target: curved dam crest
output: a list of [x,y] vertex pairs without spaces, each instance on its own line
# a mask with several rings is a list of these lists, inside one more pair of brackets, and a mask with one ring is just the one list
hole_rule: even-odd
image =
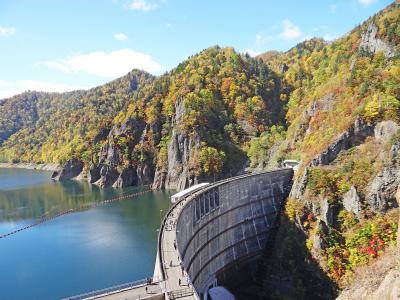
[[[165,268],[168,269],[168,263],[165,251],[166,244],[175,242],[164,238],[165,232],[165,225],[174,224],[173,230],[175,231],[178,256],[194,291],[194,299],[203,297],[211,287],[219,285],[230,286],[242,283],[247,278],[243,274],[252,274],[256,271],[254,262],[260,257],[267,245],[269,236],[276,227],[276,223],[283,204],[289,193],[292,185],[293,170],[289,168],[261,173],[244,175],[225,180],[209,185],[194,193],[174,205],[164,220],[161,229],[155,275],[166,281],[163,287],[169,300],[168,293],[173,294],[176,287],[172,284],[168,285],[173,279],[165,275]],[[156,269],[162,269],[161,275]]]

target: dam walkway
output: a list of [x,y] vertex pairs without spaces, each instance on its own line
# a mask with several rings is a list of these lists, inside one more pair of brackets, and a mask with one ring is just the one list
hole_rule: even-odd
[[177,219],[182,209],[190,197],[186,197],[175,205],[174,205],[165,217],[162,228],[160,243],[160,263],[162,264],[162,268],[164,272],[164,277],[163,288],[165,289],[168,299],[173,299],[192,300],[199,299],[191,283],[188,275],[184,269],[181,258],[178,251],[176,242],[177,236],[176,225]]

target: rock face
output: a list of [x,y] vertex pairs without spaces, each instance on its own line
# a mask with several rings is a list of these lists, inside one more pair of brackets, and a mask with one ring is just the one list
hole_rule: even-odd
[[100,173],[101,167],[100,167],[96,165],[91,165],[87,176],[87,180],[91,183],[93,183],[99,180],[101,176]]
[[173,121],[173,128],[170,141],[168,145],[168,162],[162,167],[156,171],[153,186],[155,188],[167,188],[181,190],[188,186],[192,185],[198,182],[198,178],[190,171],[190,160],[192,151],[196,148],[200,146],[200,135],[196,133],[189,135],[179,129],[179,125],[185,113],[185,109],[182,100],[179,99],[175,105],[175,118]]
[[391,148],[388,159],[385,166],[369,184],[366,189],[366,201],[372,211],[380,213],[385,213],[389,209],[394,207],[398,207],[398,202],[396,200],[396,193],[397,189],[400,184],[400,158],[399,154],[400,146],[400,141],[397,141]]
[[367,51],[373,53],[383,52],[387,58],[395,57],[396,53],[396,52],[395,48],[391,46],[382,40],[378,38],[377,37],[378,28],[377,27],[373,22],[371,22],[368,27],[366,31],[362,35],[361,44],[360,42],[359,49],[362,50]]
[[318,219],[316,227],[318,229],[316,234],[314,234],[312,241],[313,241],[313,245],[311,251],[312,256],[316,259],[319,260],[323,255],[323,251],[327,246],[327,244],[324,238],[328,233],[329,232],[328,228],[325,223]]
[[356,119],[354,126],[344,132],[338,136],[334,142],[327,147],[327,149],[313,159],[310,166],[326,165],[330,163],[335,160],[338,155],[341,151],[346,150],[354,146],[360,145],[364,141],[366,137],[374,135],[374,128],[366,123],[361,119]]
[[354,186],[352,186],[349,191],[344,194],[343,197],[343,206],[345,210],[354,214],[355,214],[358,219],[362,219],[362,208],[360,198]]
[[93,184],[95,184],[101,187],[106,187],[110,186],[115,183],[119,175],[119,174],[115,168],[111,166],[103,165],[100,171],[100,179]]
[[125,169],[119,174],[119,176],[115,182],[114,181],[113,187],[117,188],[121,188],[134,185],[137,185],[138,177],[135,169],[131,167],[129,167]]
[[334,210],[335,210],[331,203],[326,199],[324,198],[323,197],[320,201],[320,210],[319,214],[321,219],[325,224],[329,225],[333,225],[334,219]]
[[[367,268],[365,268],[356,274],[356,277],[352,284],[344,289],[337,299],[339,300],[366,299],[376,300],[391,299],[400,299],[400,254],[400,239],[398,239],[397,245],[397,249],[391,249],[390,253],[385,253],[384,257],[377,261]],[[400,201],[400,187],[398,187],[395,197],[399,203]]]
[[[135,168],[131,167],[124,168],[121,173],[117,170],[117,166],[121,163],[122,157],[127,154],[118,146],[118,140],[122,138],[126,139],[132,137],[131,141],[128,148],[128,154],[129,156],[134,146],[141,141],[142,136],[145,129],[145,125],[143,121],[138,119],[129,119],[120,126],[116,125],[111,128],[108,133],[107,141],[101,149],[99,153],[99,160],[98,164],[94,164],[90,167],[88,181],[102,187],[107,187],[111,186],[118,187],[123,187],[138,183],[138,175]],[[98,140],[104,140],[104,136],[107,132],[107,129],[98,135]],[[140,173],[140,178],[142,178],[141,172],[137,172]],[[148,184],[148,179],[144,181]]]
[[371,210],[378,213],[385,213],[388,209],[393,208],[398,206],[395,196],[396,190],[400,183],[400,169],[393,167],[385,167],[385,168],[378,173],[378,174],[367,187],[366,200]]
[[66,164],[62,167],[62,169],[58,171],[55,171],[52,175],[52,179],[60,181],[72,179],[76,177],[82,172],[83,168],[83,162],[75,158],[71,158],[73,159],[68,160]]
[[[400,270],[397,268],[389,271],[385,274],[380,274],[383,276],[374,280],[365,280],[362,282],[357,283],[345,289],[339,296],[336,300],[351,300],[356,299],[381,300],[388,299],[392,300],[396,300],[400,299]],[[370,274],[373,276],[377,276],[377,274]]]
[[395,134],[400,130],[400,126],[396,123],[390,120],[386,121],[383,121],[379,123],[375,126],[374,132],[375,138],[379,141],[386,142],[390,141],[391,137]]
[[304,194],[306,188],[308,175],[308,168],[305,168],[304,172],[302,173],[296,174],[290,194],[290,197],[298,199],[302,198],[302,197]]
[[[336,159],[340,152],[361,144],[369,136],[374,135],[374,128],[366,123],[361,119],[356,119],[356,120],[353,126],[339,135],[324,151],[316,156],[305,169],[306,170],[310,167],[314,167],[320,165],[327,165]],[[294,181],[290,196],[299,199],[303,198],[307,183],[307,170],[306,172],[298,174]],[[321,102],[320,106],[325,107],[329,106],[332,100],[328,94],[325,100]],[[309,113],[313,113],[310,110]]]

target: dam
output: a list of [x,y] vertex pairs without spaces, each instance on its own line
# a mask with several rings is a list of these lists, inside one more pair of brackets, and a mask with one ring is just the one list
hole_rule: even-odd
[[276,230],[283,205],[291,189],[293,173],[292,167],[267,172],[247,174],[230,178],[210,184],[204,184],[200,188],[181,193],[179,199],[173,204],[161,223],[158,235],[157,256],[153,278],[136,283],[132,283],[68,298],[66,299],[211,299],[213,290],[222,288],[228,294],[230,287],[240,286],[257,272],[256,261],[260,258],[267,246],[270,238]]

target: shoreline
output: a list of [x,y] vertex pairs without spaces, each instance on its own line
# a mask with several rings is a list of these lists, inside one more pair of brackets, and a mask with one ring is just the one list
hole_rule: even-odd
[[0,168],[12,168],[27,169],[36,170],[51,171],[55,171],[61,169],[61,165],[54,163],[45,163],[41,164],[31,163],[10,163],[0,162]]

